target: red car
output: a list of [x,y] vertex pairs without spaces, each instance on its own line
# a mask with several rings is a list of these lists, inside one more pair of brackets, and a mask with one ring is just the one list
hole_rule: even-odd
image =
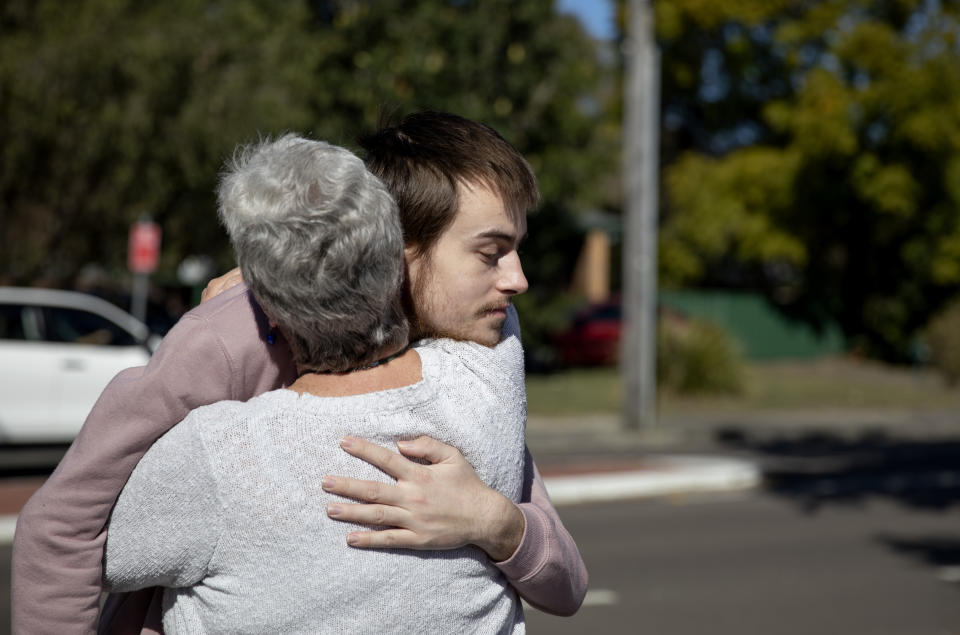
[[618,300],[588,306],[577,313],[568,329],[554,336],[552,340],[562,364],[571,366],[582,365],[617,365],[619,358],[619,351],[622,322],[621,306]]

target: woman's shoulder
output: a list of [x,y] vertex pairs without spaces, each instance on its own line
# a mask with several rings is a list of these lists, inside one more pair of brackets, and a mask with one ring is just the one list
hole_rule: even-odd
[[279,389],[261,394],[246,401],[224,400],[196,408],[179,424],[194,427],[199,435],[208,439],[226,436],[256,421],[276,418],[279,411],[285,407],[287,393],[294,394],[287,390]]
[[523,350],[518,338],[514,336],[508,336],[493,348],[474,342],[439,338],[418,342],[416,350],[422,356],[424,376],[443,383],[452,382],[462,384],[480,383],[501,386],[523,383],[524,369]]

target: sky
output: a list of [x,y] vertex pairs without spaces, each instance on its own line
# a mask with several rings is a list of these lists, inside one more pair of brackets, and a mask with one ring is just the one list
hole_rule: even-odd
[[612,39],[614,30],[613,7],[613,0],[557,0],[557,6],[563,12],[576,14],[584,24],[588,32],[595,37],[603,39]]

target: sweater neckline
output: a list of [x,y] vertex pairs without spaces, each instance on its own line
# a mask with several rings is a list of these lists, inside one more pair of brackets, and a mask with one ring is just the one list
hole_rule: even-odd
[[375,412],[391,411],[407,408],[431,400],[435,394],[437,372],[435,354],[428,349],[417,349],[421,362],[421,379],[415,383],[404,386],[348,396],[320,396],[305,392],[299,393],[285,387],[273,392],[279,393],[284,401],[300,404],[315,403],[330,412],[354,412],[368,414]]

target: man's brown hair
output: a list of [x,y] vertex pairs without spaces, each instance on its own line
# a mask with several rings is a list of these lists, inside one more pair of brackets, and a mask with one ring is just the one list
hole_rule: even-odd
[[518,151],[489,126],[452,114],[434,111],[424,111],[404,117],[398,124],[385,126],[376,132],[361,138],[358,143],[366,152],[365,161],[369,170],[383,180],[398,204],[405,245],[413,246],[421,254],[429,253],[432,247],[454,219],[458,209],[458,182],[485,186],[500,195],[511,218],[516,222],[539,201],[539,195],[535,176],[530,166]]

